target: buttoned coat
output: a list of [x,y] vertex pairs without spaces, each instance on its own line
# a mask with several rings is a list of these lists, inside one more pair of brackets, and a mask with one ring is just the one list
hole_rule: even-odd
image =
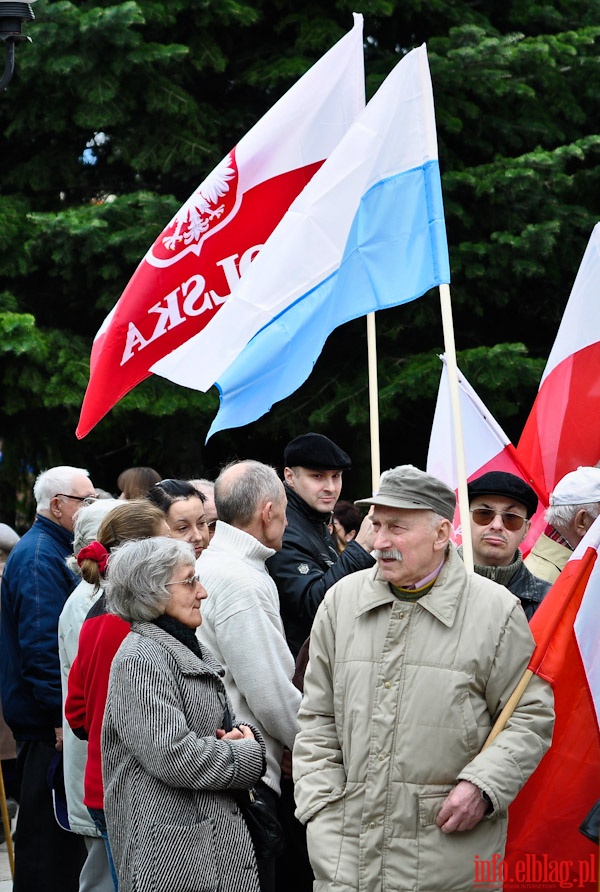
[[241,892],[260,892],[252,843],[245,822],[235,802],[233,790],[250,787],[259,780],[264,770],[264,749],[260,740],[217,740],[216,729],[222,728],[226,701],[221,668],[204,648],[201,660],[192,650],[153,623],[136,623],[120,647],[112,664],[102,736],[103,773],[105,789],[105,810],[110,844],[118,873],[120,892]]
[[[491,727],[527,666],[534,644],[524,613],[516,597],[492,581],[467,572],[452,546],[447,561],[431,591],[414,603],[399,601],[375,568],[350,575],[331,588],[317,614],[311,636],[310,657],[293,756],[297,817],[306,824],[309,853],[316,879],[315,892],[356,889],[365,892],[463,892],[474,887],[476,859],[502,858],[506,834],[506,810],[549,746],[553,722],[552,693],[548,684],[534,678],[506,727],[493,744],[481,752]],[[471,831],[443,834],[434,822],[445,798],[460,779],[469,780],[490,797],[494,811]]]

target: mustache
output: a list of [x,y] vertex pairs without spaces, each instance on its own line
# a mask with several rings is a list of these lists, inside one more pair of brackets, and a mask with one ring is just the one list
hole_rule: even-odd
[[372,552],[373,557],[377,560],[384,559],[402,561],[403,559],[402,553],[398,550],[394,548],[382,550],[376,549]]

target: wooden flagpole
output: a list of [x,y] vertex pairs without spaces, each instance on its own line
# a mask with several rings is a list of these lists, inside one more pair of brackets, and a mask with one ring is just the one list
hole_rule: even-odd
[[460,396],[450,293],[449,284],[441,284],[439,287],[446,360],[450,393],[454,434],[454,442],[455,456],[458,484],[458,499],[461,521],[463,559],[467,572],[473,572],[474,568],[467,485],[463,430],[460,403]]
[[377,354],[376,343],[376,336],[375,313],[371,312],[366,315],[367,326],[368,366],[369,390],[370,424],[371,456],[372,488],[372,494],[378,491],[380,479],[380,444],[378,398]]

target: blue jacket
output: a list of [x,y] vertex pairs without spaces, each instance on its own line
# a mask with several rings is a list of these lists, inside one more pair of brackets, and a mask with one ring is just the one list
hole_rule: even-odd
[[54,729],[62,725],[61,677],[57,638],[58,620],[67,598],[77,584],[76,576],[66,567],[65,560],[72,552],[72,533],[47,518],[38,515],[33,525],[11,552],[4,570],[1,589],[0,640],[0,688],[4,717],[17,740],[45,740],[53,743],[55,739]]

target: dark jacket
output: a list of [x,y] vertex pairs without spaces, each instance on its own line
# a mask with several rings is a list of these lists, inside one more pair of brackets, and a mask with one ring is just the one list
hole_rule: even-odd
[[17,740],[43,740],[53,743],[55,739],[54,729],[62,725],[61,675],[58,648],[58,620],[67,598],[79,580],[65,565],[65,560],[72,552],[72,534],[59,525],[38,514],[34,524],[13,549],[7,561],[2,580],[2,606],[0,624],[0,688],[5,719]]
[[522,562],[520,567],[506,586],[512,593],[519,597],[528,621],[530,620],[551,586],[547,581],[533,575]]
[[[520,600],[527,618],[529,622],[551,586],[551,584],[545,580],[533,575],[524,564],[521,551],[517,549],[510,565],[504,566],[488,566],[475,564],[474,569],[477,574],[489,578],[498,583],[505,586],[511,593],[517,596]],[[457,549],[462,559],[462,545]]]
[[369,553],[353,540],[342,553],[338,553],[328,528],[329,515],[313,510],[286,484],[288,526],[284,532],[282,549],[268,560],[266,565],[278,588],[281,613],[287,640],[292,653],[296,657],[303,643],[309,635],[315,614],[327,590],[338,580],[351,573],[371,567],[375,562]]

